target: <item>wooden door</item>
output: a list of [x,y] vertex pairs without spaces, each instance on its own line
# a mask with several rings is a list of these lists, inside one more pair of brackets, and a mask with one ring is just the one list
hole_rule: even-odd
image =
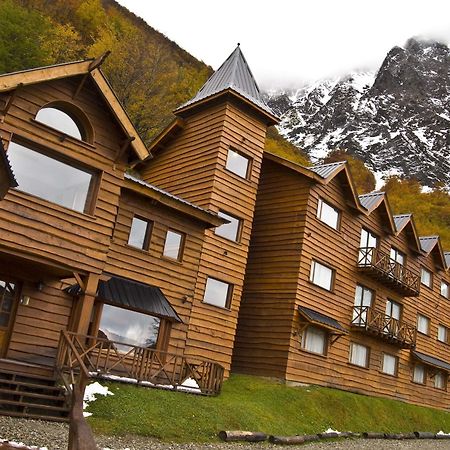
[[14,320],[14,317],[18,299],[18,289],[17,284],[9,281],[0,280],[0,357],[5,356]]

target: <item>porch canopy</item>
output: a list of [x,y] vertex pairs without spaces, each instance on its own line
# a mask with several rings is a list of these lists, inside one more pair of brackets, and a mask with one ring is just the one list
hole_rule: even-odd
[[316,325],[326,329],[332,334],[340,335],[348,333],[342,326],[339,322],[332,318],[328,316],[311,309],[303,306],[299,306],[298,310],[302,319],[308,323],[312,325]]
[[450,373],[450,364],[444,361],[428,355],[426,354],[415,351],[412,351],[412,353],[413,357],[421,362],[426,365],[431,366],[438,369],[443,370]]
[[[146,314],[170,320],[176,322],[183,322],[160,289],[157,287],[115,276],[111,276],[109,280],[100,280],[98,286],[96,296],[103,301],[114,306],[122,307]],[[67,293],[74,296],[82,294],[82,290],[79,284],[75,284],[65,289]]]

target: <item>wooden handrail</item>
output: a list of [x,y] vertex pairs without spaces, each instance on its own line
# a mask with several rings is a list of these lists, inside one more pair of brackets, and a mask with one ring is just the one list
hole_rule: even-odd
[[416,343],[417,328],[413,325],[407,322],[393,318],[381,312],[375,311],[372,307],[366,306],[355,306],[353,309],[353,316],[351,325],[367,331],[376,334],[385,339],[398,342],[401,346],[414,347]]
[[62,331],[58,350],[57,367],[58,372],[68,374],[73,381],[80,372],[87,377],[95,376],[100,377],[116,376],[125,379],[130,379],[137,383],[158,387],[168,387],[174,389],[184,388],[183,383],[190,378],[194,380],[199,387],[200,393],[206,395],[216,395],[220,393],[224,371],[223,367],[214,361],[160,351],[151,348],[136,346],[93,336],[76,334],[72,332]]
[[418,295],[420,287],[420,281],[418,276],[404,265],[401,264],[391,258],[390,255],[375,247],[359,247],[358,267],[375,269],[377,273],[383,276],[384,280],[388,281],[397,286],[408,291],[414,295]]

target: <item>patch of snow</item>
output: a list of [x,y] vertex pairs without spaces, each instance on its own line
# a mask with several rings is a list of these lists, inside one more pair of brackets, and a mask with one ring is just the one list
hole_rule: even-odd
[[446,433],[441,430],[435,434],[438,435],[449,436],[450,434],[450,433]]
[[10,441],[6,439],[0,439],[0,444],[5,443],[3,444],[7,444],[12,447],[16,447],[19,449],[25,448],[28,450],[28,449],[39,450],[48,450],[48,448],[46,447],[28,446],[28,445],[21,442]]
[[201,393],[201,390],[198,384],[195,379],[191,378],[187,378],[183,383],[182,385],[177,387],[177,390],[187,392],[192,392]]
[[450,116],[449,116],[445,114],[442,113],[438,114],[438,116],[448,121],[450,121]]
[[324,433],[328,434],[332,433],[341,434],[341,432],[336,430],[331,429],[333,428],[328,428]]
[[375,78],[375,73],[373,72],[358,72],[360,73],[355,73],[351,75],[352,80],[351,82],[351,86],[356,90],[361,93],[364,93],[367,89],[373,85]]
[[433,143],[431,140],[431,143],[427,137],[426,137],[425,133],[427,129],[426,127],[422,127],[415,130],[413,132],[418,138],[420,141],[429,147],[431,147]]
[[[102,396],[115,395],[106,387],[97,382],[95,382],[86,386],[83,401],[83,410],[84,410],[88,407],[90,403],[94,402],[97,398],[96,395],[104,395]],[[88,417],[93,414],[86,411],[83,412],[84,417]]]
[[421,192],[424,193],[429,193],[433,192],[433,188],[432,188],[428,186],[421,186]]

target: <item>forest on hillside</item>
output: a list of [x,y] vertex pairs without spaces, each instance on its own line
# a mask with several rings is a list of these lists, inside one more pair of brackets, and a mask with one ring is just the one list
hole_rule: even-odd
[[[212,72],[211,68],[191,55],[113,0],[0,0],[0,73],[8,72],[87,58],[97,57],[107,51],[111,51],[102,68],[143,139],[148,143],[173,119],[172,111],[194,95]],[[432,193],[423,193],[418,182],[393,178],[388,180],[385,187],[394,213],[413,212],[420,235],[440,234],[445,248],[450,250],[450,195],[441,187],[437,187]],[[273,128],[268,135],[266,150],[307,166],[310,162],[299,149],[282,138]],[[344,156],[348,160],[359,194],[374,189],[374,178],[361,162]],[[232,49],[217,49],[222,53]]]

